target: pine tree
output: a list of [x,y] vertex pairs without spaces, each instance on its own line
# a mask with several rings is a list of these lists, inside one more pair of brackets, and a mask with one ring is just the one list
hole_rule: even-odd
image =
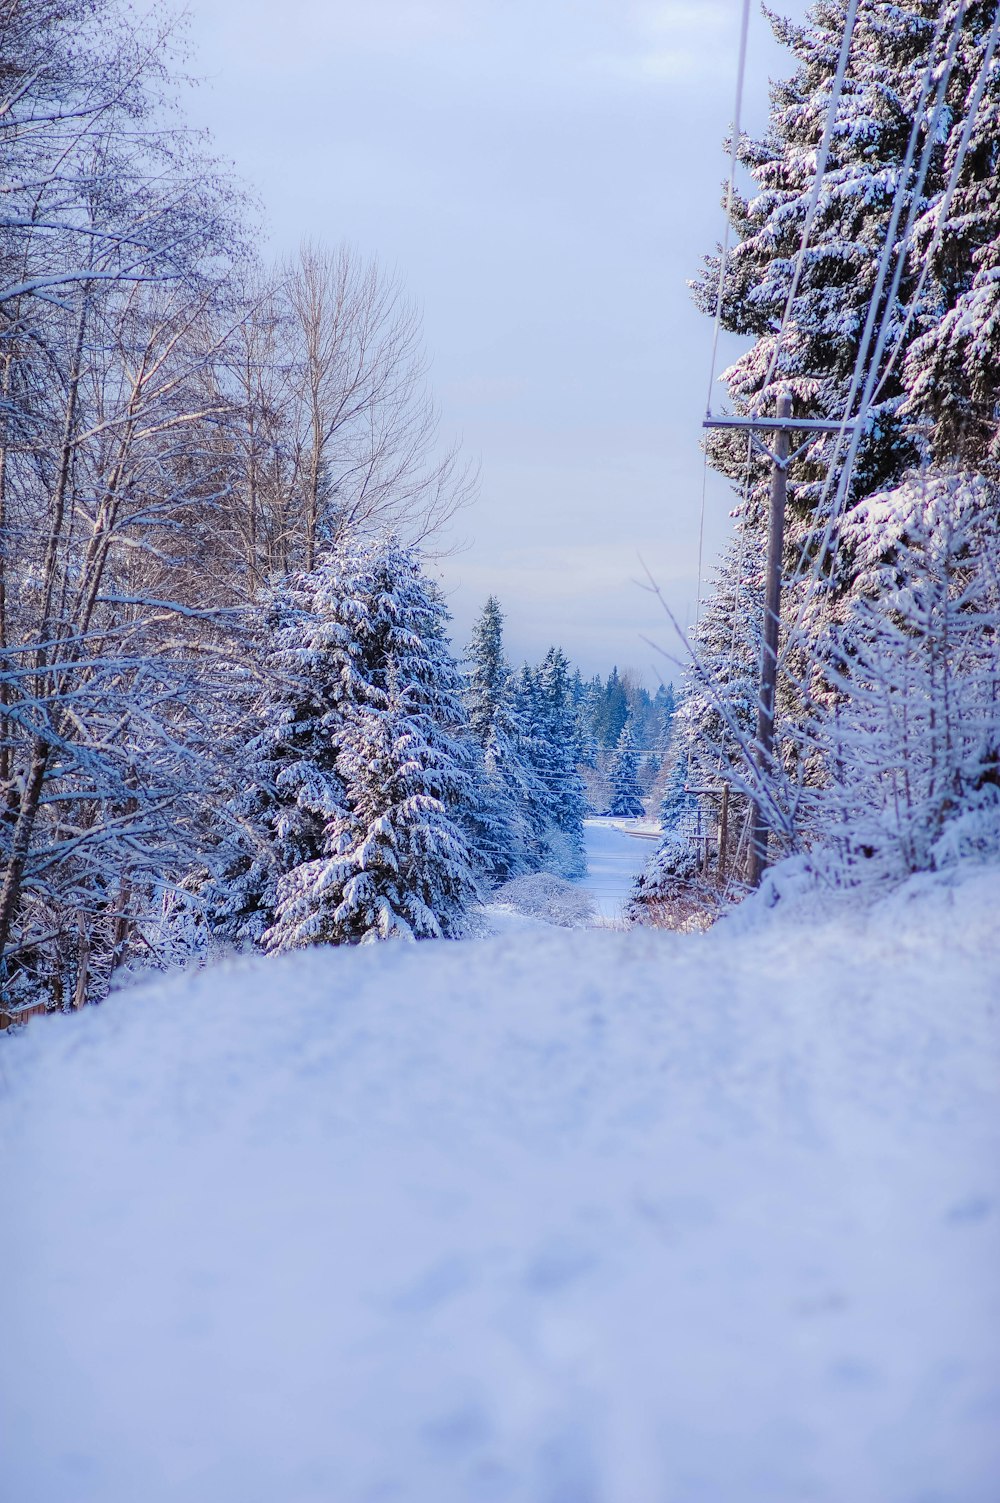
[[498,601],[491,595],[475,627],[466,656],[468,667],[465,694],[471,732],[478,748],[476,776],[477,792],[470,818],[470,837],[488,881],[498,884],[533,868],[537,861],[537,847],[533,831],[532,803],[541,802],[541,788],[533,788],[533,775],[521,754],[526,736],[518,717],[509,667],[503,653],[503,617]]
[[279,882],[277,918],[265,936],[266,948],[277,951],[315,943],[365,943],[393,938],[412,940],[461,935],[467,908],[477,897],[471,854],[453,811],[470,797],[468,772],[427,708],[418,688],[402,685],[392,669],[386,692],[348,716],[339,736],[339,769],[348,789],[347,808],[327,822],[324,856],[291,869]]
[[332,557],[325,557],[312,575],[296,575],[280,588],[261,616],[260,637],[265,690],[238,728],[245,739],[232,739],[230,754],[239,790],[219,814],[222,833],[211,859],[211,876],[198,886],[211,932],[235,944],[260,944],[276,915],[280,876],[320,856],[324,848],[326,824],[346,809],[346,790],[338,768],[338,747],[332,730],[342,719],[345,704],[364,696],[355,666],[355,645],[350,630],[330,609],[340,586],[341,570]]
[[547,795],[547,812],[552,827],[547,840],[554,849],[557,869],[564,876],[580,876],[585,869],[583,826],[585,799],[583,783],[576,769],[574,725],[575,715],[569,688],[569,664],[561,649],[554,647],[549,649],[537,673],[537,768]]
[[613,816],[625,818],[642,817],[645,812],[637,777],[638,755],[635,748],[628,720],[622,728],[609,771],[612,794],[609,812]]
[[296,576],[278,596],[269,618],[274,643],[266,664],[270,686],[258,708],[262,728],[248,743],[243,763],[255,776],[227,813],[239,832],[222,855],[211,889],[213,928],[227,937],[279,950],[315,942],[348,942],[400,935],[416,938],[460,932],[463,910],[476,893],[473,860],[463,831],[475,799],[458,672],[445,638],[446,613],[436,586],[423,575],[416,554],[389,536],[366,544],[345,542],[321,556],[313,572]]
[[694,832],[697,824],[697,803],[694,795],[687,792],[689,766],[687,750],[682,744],[678,749],[669,771],[659,812],[664,837],[682,837]]
[[601,701],[598,711],[597,733],[601,745],[607,750],[615,747],[629,712],[629,705],[625,688],[616,665],[603,688]]
[[505,696],[505,687],[509,672],[503,649],[503,616],[498,600],[490,595],[475,625],[466,656],[469,666],[465,695],[470,731],[484,749],[491,733],[497,723]]
[[[936,201],[916,226],[914,260],[925,282],[919,298],[911,307],[913,335],[902,373],[907,396],[901,412],[932,421],[931,456],[939,464],[954,456],[964,466],[996,474],[1000,463],[1000,137],[995,126],[1000,110],[1000,71],[994,57],[949,208],[943,214]],[[949,89],[951,105],[950,127],[943,153],[942,173],[951,176],[966,121],[966,101],[973,95],[983,66],[994,14],[992,6],[971,4],[965,8],[957,60]]]
[[655,726],[652,744],[657,752],[664,753],[669,749],[672,734],[673,720],[676,709],[676,702],[672,684],[664,685],[660,683],[653,700],[653,706],[655,717]]
[[[969,86],[969,68],[959,63],[946,78],[946,107],[925,165],[922,152],[935,94],[926,95],[926,67],[933,51],[939,78],[956,9],[913,0],[902,9],[883,0],[861,0],[829,155],[796,294],[785,314],[816,176],[818,148],[823,135],[845,26],[846,0],[815,0],[803,26],[772,18],[775,35],[794,55],[797,66],[791,79],[773,86],[769,129],[763,140],[739,142],[738,158],[756,184],[751,196],[734,195],[732,222],[736,243],[727,261],[721,308],[724,326],[756,341],[724,375],[735,412],[771,414],[779,390],[791,390],[796,416],[840,419],[844,415],[894,210],[898,206],[897,240],[913,212],[918,246],[922,225],[931,225],[946,175],[945,134],[954,139]],[[909,314],[921,269],[919,253],[906,259],[894,294],[891,263],[876,308],[868,360],[880,330],[888,336],[882,368],[851,476],[846,504],[896,483],[919,459],[920,445],[907,411],[906,361],[919,329]],[[837,439],[817,435],[790,474],[785,563],[791,575],[801,556],[815,556],[836,499],[840,470],[829,471]],[[751,576],[764,550],[768,466],[764,457],[748,458],[745,435],[723,430],[708,437],[709,461],[739,485],[749,472],[749,485],[740,505],[743,525],[757,542],[745,555]],[[823,558],[834,585],[809,601],[810,633],[816,640],[853,586],[850,553],[842,548]],[[721,257],[710,257],[693,287],[699,307],[714,315]],[[965,24],[982,35],[990,8],[973,5]],[[785,616],[799,609],[806,584],[795,584],[785,592]],[[947,298],[935,276],[921,297],[922,307]],[[916,121],[911,164],[904,165]]]

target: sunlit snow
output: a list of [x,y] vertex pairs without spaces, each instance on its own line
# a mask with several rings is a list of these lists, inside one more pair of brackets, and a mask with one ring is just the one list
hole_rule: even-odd
[[20,1503],[488,1503],[775,1503],[806,1498],[823,1503],[993,1503],[1000,1469],[1000,961],[994,935],[1000,880],[984,874],[957,888],[917,883],[869,917],[847,906],[782,920],[758,902],[704,936],[527,927],[484,941],[327,950],[238,962],[142,987],[74,1017],[38,1021],[3,1049],[0,1128],[5,1146],[5,1276],[0,1302],[5,1495]]

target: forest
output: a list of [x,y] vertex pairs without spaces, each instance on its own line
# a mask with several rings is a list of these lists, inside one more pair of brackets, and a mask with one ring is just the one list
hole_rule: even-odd
[[[425,213],[480,408],[505,412],[479,463],[446,437],[456,383],[431,384],[435,322],[390,262],[309,235],[322,216],[282,229],[287,254],[271,259],[263,211],[190,119],[185,24],[165,0],[0,0],[0,1140],[3,1162],[0,1304],[0,1496],[24,1503],[994,1503],[1000,1494],[1000,2],[986,0],[794,0],[794,22],[746,0],[655,3],[355,0],[191,0],[221,28],[228,67],[291,177],[302,30],[324,87],[306,100],[339,216],[351,173],[401,220]],[[679,485],[661,380],[692,384],[681,313],[702,335],[711,392],[688,443],[732,514],[727,543],[684,614],[698,486]],[[611,580],[643,460],[660,461],[661,578],[635,567],[650,632],[632,656]],[[725,177],[716,246],[689,217],[717,185],[629,179],[618,148],[663,120],[662,155],[680,182],[704,130]],[[663,304],[643,281],[633,224],[665,224],[694,262]],[[566,264],[566,239],[621,215],[622,184],[641,199],[602,281]],[[476,509],[513,535],[509,558],[490,539],[464,605],[446,567]],[[572,305],[553,403],[525,328],[559,291]],[[609,397],[626,364],[662,418],[663,455]],[[536,298],[487,274],[468,223],[530,266]],[[734,122],[692,105],[726,60],[737,58]],[[774,29],[782,68],[766,106],[754,70],[753,27]],[[449,170],[440,127],[487,156],[481,184]],[[530,375],[517,400],[492,340],[500,320]],[[601,450],[621,490],[587,511]],[[624,364],[586,360],[588,318]],[[623,322],[625,278],[635,278],[642,330]],[[339,136],[341,89],[366,105]],[[743,84],[766,125],[743,128]],[[391,95],[403,66],[417,103]]]
[[585,681],[556,645],[536,666],[506,661],[501,604],[490,596],[469,643],[455,647],[432,558],[477,485],[474,467],[440,444],[418,314],[397,276],[348,248],[306,243],[294,259],[267,266],[255,252],[255,207],[183,118],[178,23],[166,10],[140,19],[107,0],[7,0],[2,29],[0,136],[7,166],[0,240],[0,959],[8,1008],[60,1009],[102,999],[119,971],[180,964],[226,950],[462,935],[469,912],[503,881],[534,871],[581,876],[584,816],[660,817],[663,839],[630,909],[634,922],[710,921],[752,886],[755,816],[766,862],[796,860],[820,883],[874,888],[998,849],[1000,774],[997,419],[1000,322],[997,19],[991,4],[911,5],[901,27],[876,3],[818,3],[807,26],[772,22],[795,67],[774,89],[767,135],[732,139],[727,239],[691,283],[697,306],[748,345],[723,377],[732,415],[754,421],[787,400],[795,418],[829,425],[799,440],[789,463],[773,746],[761,744],[758,727],[770,460],[750,427],[709,430],[706,460],[733,484],[735,529],[685,648],[678,683],[649,692],[628,670]]

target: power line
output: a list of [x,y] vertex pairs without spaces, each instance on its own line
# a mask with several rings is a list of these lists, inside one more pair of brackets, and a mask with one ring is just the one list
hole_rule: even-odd
[[1000,12],[997,13],[991,33],[946,189],[939,204],[935,207],[936,219],[934,232],[924,257],[919,277],[902,326],[896,338],[892,352],[874,393],[873,400],[877,399],[902,349],[932,267],[942,236],[981,103],[993,58],[1000,36]]
[[823,180],[826,170],[855,27],[859,0],[850,0],[845,18],[845,27],[823,133],[815,164],[813,186],[802,231],[793,274],[777,335],[772,349],[761,395],[766,394],[772,380],[784,334],[799,287],[805,262],[805,256],[820,201]]
[[723,299],[725,275],[728,260],[732,209],[735,192],[735,180],[741,131],[742,104],[744,87],[751,0],[743,0],[733,128],[731,144],[730,164],[726,200],[724,230],[714,322],[709,382],[706,400],[706,414],[710,414],[712,394],[714,386]]
[[[934,134],[955,60],[959,36],[968,0],[962,0],[955,15],[951,38],[938,83],[936,103],[915,180],[911,187],[908,180],[924,115],[924,109],[933,84],[934,58],[945,28],[946,16],[940,15],[930,47],[905,154],[900,170],[875,282],[841,420],[816,510],[821,510],[829,497],[845,437],[850,433],[845,461],[839,468],[837,488],[808,577],[811,583],[816,583],[826,563],[846,499],[871,400],[871,393],[888,330],[888,309],[883,313],[872,361],[867,371],[858,412],[850,418],[866,364],[892,255],[897,256],[890,300],[898,289],[915,218],[915,210],[925,183]],[[808,591],[801,601],[780,658],[785,661],[797,631],[802,627],[809,602]],[[791,582],[795,584],[807,577],[803,567],[808,556],[810,539],[805,537]],[[897,243],[896,236],[906,193],[911,192],[911,206],[903,236]]]
[[[740,138],[751,0],[743,0],[729,173],[726,197],[724,228],[714,322],[708,388],[706,396],[706,413],[710,413],[715,379],[723,300],[724,281],[728,259],[733,201]],[[704,531],[706,507],[708,462],[706,452],[703,459],[703,474],[699,523],[698,546],[696,608],[696,622],[700,616],[702,584]]]
[[[770,385],[793,304],[798,291],[805,262],[805,257],[819,205],[823,178],[827,167],[856,21],[859,0],[849,0],[843,37],[822,136],[814,167],[814,181],[803,225],[792,279],[762,389],[763,395]],[[710,379],[705,413],[710,417],[723,298],[735,170],[737,133],[734,132],[724,240],[717,295]],[[698,583],[696,621],[700,618],[704,527],[706,503],[708,460],[706,450],[704,455],[698,550]],[[751,479],[753,446],[751,440],[748,445],[743,487],[743,508],[748,506]],[[742,97],[742,68],[745,63],[746,22],[747,14],[744,9],[743,34],[741,40],[741,76],[737,94],[737,115]],[[735,620],[733,649],[735,653]]]

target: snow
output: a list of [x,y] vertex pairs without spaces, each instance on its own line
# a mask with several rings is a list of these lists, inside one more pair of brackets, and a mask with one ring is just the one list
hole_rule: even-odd
[[635,877],[646,866],[654,852],[660,826],[653,820],[636,818],[631,819],[603,816],[584,820],[584,830],[587,870],[580,883],[591,895],[600,922],[613,924],[622,920]]
[[228,963],[185,977],[153,980],[75,1017],[36,1020],[0,1052],[0,1138],[4,1143],[5,1276],[0,1297],[0,1494],[20,1503],[494,1503],[931,1503],[995,1503],[1000,1475],[1000,961],[996,939],[1000,873],[981,871],[959,885],[915,883],[873,913],[844,902],[800,903],[777,883],[705,936],[523,925],[489,940],[326,950]]

